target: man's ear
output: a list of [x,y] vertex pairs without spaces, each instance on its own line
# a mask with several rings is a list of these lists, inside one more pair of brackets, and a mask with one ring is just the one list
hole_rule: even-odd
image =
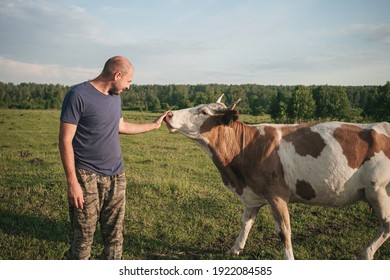
[[233,123],[239,119],[239,112],[236,110],[227,110],[224,114],[222,118],[222,121],[224,125],[229,125],[229,126],[233,124]]
[[121,72],[118,71],[114,73],[114,80],[116,81],[121,79],[122,77],[122,72]]

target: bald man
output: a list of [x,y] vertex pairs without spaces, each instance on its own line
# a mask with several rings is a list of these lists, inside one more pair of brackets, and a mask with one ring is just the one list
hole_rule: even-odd
[[165,112],[152,123],[132,123],[124,121],[122,115],[120,93],[129,88],[134,74],[133,66],[125,57],[117,56],[111,58],[106,62],[100,75],[91,81],[84,82],[73,87],[64,98],[60,120],[59,145],[61,157],[67,181],[67,188],[70,218],[73,231],[73,238],[69,258],[74,259],[89,259],[94,235],[97,223],[100,223],[104,249],[102,255],[104,259],[121,259],[123,239],[123,225],[125,210],[125,199],[126,179],[120,143],[119,134],[137,134],[147,132],[159,128],[166,114]]

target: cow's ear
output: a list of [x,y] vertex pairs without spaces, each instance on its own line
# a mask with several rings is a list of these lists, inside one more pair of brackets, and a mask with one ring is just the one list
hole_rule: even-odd
[[224,114],[222,118],[222,121],[224,125],[229,125],[229,126],[233,124],[233,123],[239,119],[239,112],[236,110],[227,110]]

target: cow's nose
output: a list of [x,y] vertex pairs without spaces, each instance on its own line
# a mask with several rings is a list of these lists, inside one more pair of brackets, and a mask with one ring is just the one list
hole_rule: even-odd
[[171,119],[173,116],[173,112],[171,111],[167,113],[166,117],[167,119]]
[[173,114],[171,110],[170,112],[168,112],[164,119],[166,122],[170,120],[173,116]]

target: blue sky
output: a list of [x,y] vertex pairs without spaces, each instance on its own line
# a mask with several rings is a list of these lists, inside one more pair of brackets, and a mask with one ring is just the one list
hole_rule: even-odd
[[386,0],[243,0],[238,1],[208,0],[163,0],[159,1],[139,0],[113,0],[109,1],[65,0],[58,1],[40,0],[0,0],[0,81],[18,83],[22,82],[55,83],[70,85],[93,78],[99,74],[105,61],[115,55],[123,55],[131,60],[135,68],[134,84],[205,84],[209,83],[238,84],[253,83],[267,85],[317,85],[321,84],[338,85],[384,85],[390,78],[390,1]]

